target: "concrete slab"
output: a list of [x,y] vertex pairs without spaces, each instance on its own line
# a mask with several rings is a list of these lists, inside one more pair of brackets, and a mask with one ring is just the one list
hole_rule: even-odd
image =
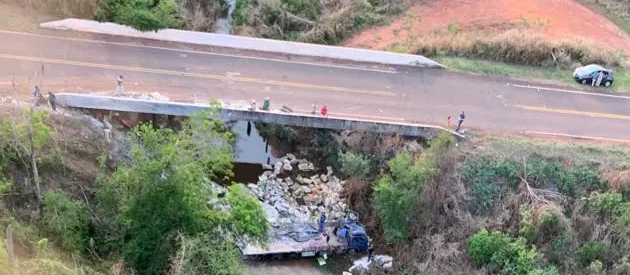
[[[384,121],[337,117],[332,116],[324,117],[309,114],[285,113],[277,110],[265,111],[251,111],[244,108],[240,109],[223,107],[220,111],[221,119],[228,121],[245,121],[280,124],[285,125],[338,130],[352,130],[371,131],[381,133],[396,133],[403,136],[412,136],[430,139],[445,131],[459,138],[464,138],[463,135],[439,126],[399,122]],[[208,104],[197,104],[118,97],[82,94],[61,93],[56,95],[58,104],[66,107],[96,110],[107,110],[121,112],[183,116],[189,116],[201,110],[208,108]]]
[[129,27],[113,23],[101,23],[96,21],[70,18],[62,20],[42,23],[40,27],[61,30],[68,30],[147,39],[230,48],[302,56],[323,58],[399,66],[405,66],[429,68],[444,68],[444,66],[423,56],[353,48],[293,42],[247,37],[170,29],[166,29],[155,32],[141,32]]

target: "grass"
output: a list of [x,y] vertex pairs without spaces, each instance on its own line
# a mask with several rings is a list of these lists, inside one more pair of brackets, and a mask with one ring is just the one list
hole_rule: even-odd
[[587,165],[594,164],[609,168],[618,169],[626,169],[630,168],[630,147],[617,144],[603,144],[596,141],[581,141],[561,140],[545,139],[543,140],[517,136],[508,136],[489,134],[478,138],[475,142],[479,146],[475,149],[490,155],[506,158],[517,159],[534,154],[550,159],[556,158],[571,159],[575,165]]
[[[455,57],[443,57],[434,57],[433,59],[450,69],[455,71],[466,72],[479,75],[499,76],[515,78],[532,81],[540,81],[553,82],[574,88],[589,88],[585,86],[576,83],[572,77],[572,71],[563,69],[546,67],[541,67],[517,65],[506,63],[471,59]],[[614,75],[615,81],[611,90],[618,93],[630,92],[630,75],[627,71],[621,70],[614,70]]]
[[545,67],[558,66],[565,68],[571,68],[576,63],[587,64],[593,63],[615,67],[622,67],[627,65],[627,59],[622,50],[608,50],[592,44],[582,41],[567,40],[561,41],[550,41],[543,35],[534,31],[513,29],[491,36],[478,36],[472,33],[465,33],[446,35],[438,33],[426,35],[421,38],[408,37],[410,52],[426,56],[451,56],[503,62],[514,64]]

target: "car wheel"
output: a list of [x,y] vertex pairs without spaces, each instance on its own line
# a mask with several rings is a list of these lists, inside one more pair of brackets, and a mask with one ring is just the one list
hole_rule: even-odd
[[581,82],[581,84],[586,85],[587,83],[586,79],[582,79]]
[[604,84],[605,87],[610,87],[612,83],[610,82],[612,81],[606,81]]

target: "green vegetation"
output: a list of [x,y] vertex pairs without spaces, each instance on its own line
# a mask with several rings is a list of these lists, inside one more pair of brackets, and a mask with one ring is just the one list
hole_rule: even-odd
[[69,198],[65,193],[58,191],[49,191],[44,194],[43,198],[42,220],[44,232],[54,240],[59,240],[59,246],[65,250],[69,251],[78,252],[84,251],[88,245],[88,226],[90,221],[90,217],[85,205],[80,201]]
[[182,23],[177,10],[178,3],[174,0],[105,0],[99,2],[99,6],[95,15],[96,19],[100,21],[109,21],[125,25],[131,26],[141,31],[152,31],[167,28],[176,28],[180,27]]
[[544,274],[558,274],[554,266],[546,269],[541,269],[538,265],[539,259],[542,255],[533,248],[528,248],[525,243],[525,239],[515,239],[501,232],[495,231],[489,232],[484,228],[471,237],[468,247],[468,253],[475,265],[479,267],[488,266],[493,273],[511,275]]
[[[452,70],[471,73],[479,75],[498,76],[508,77],[532,81],[553,81],[563,85],[569,86],[573,88],[589,88],[591,87],[577,84],[572,76],[572,71],[553,67],[542,67],[515,65],[507,63],[472,59],[465,58],[440,56],[433,59]],[[615,92],[630,92],[630,75],[626,74],[625,69],[613,69],[615,81],[613,85],[610,89]],[[607,89],[602,88],[597,90],[607,91]]]
[[422,158],[414,161],[410,155],[402,153],[398,155],[389,161],[389,173],[382,176],[376,184],[374,188],[374,206],[382,220],[383,226],[385,230],[386,240],[393,243],[407,240],[409,232],[409,221],[417,210],[415,206],[426,181],[431,177],[435,170],[434,166],[428,158]]
[[[310,0],[285,0],[266,2],[258,2],[250,0],[237,0],[233,15],[233,33],[284,40],[296,40],[313,43],[336,44],[347,38],[352,34],[368,26],[386,23],[387,19],[402,12],[410,2],[406,0],[385,1],[375,0],[365,1],[365,0],[345,2],[338,0],[332,1]],[[217,19],[226,16],[228,9],[227,1],[221,0],[106,0],[99,1],[89,0],[81,1],[77,2],[89,2],[89,5],[81,4],[76,12],[86,18],[94,17],[100,21],[108,21],[130,26],[142,31],[155,31],[166,28],[180,28],[189,30],[214,32]],[[43,2],[55,2],[60,0],[47,0]],[[69,12],[72,16],[74,8]]]
[[603,242],[586,242],[578,249],[577,254],[577,259],[578,263],[585,267],[589,266],[592,262],[597,261],[601,263],[608,262],[610,258],[612,252],[610,244]]
[[472,37],[466,34],[456,35],[433,35],[414,40],[410,47],[411,52],[428,56],[449,56],[505,62],[512,64],[536,66],[569,68],[576,63],[587,64],[595,63],[615,67],[626,65],[626,57],[622,51],[610,51],[602,49],[596,46],[583,43],[564,42],[560,43],[552,43],[542,35],[525,31],[512,30],[489,38]]
[[360,179],[365,178],[370,172],[371,166],[370,161],[365,155],[357,154],[350,152],[340,153],[339,157],[341,165],[341,171],[344,175],[348,176],[354,176]]
[[[101,274],[122,258],[122,264],[112,266],[142,274],[246,274],[234,244],[237,239],[244,238],[264,244],[270,227],[261,206],[242,186],[225,180],[232,177],[232,144],[234,136],[214,116],[213,110],[193,116],[176,132],[169,129],[156,129],[151,125],[142,125],[136,128],[129,137],[132,146],[130,163],[117,165],[112,171],[103,165],[96,186],[90,191],[82,188],[76,197],[59,189],[47,190],[48,186],[42,180],[41,210],[35,215],[34,222],[27,221],[23,224],[13,217],[21,215],[4,208],[17,200],[32,200],[32,187],[16,183],[12,175],[2,175],[14,183],[5,186],[6,190],[0,198],[0,224],[4,230],[10,224],[15,233],[11,236],[12,258],[21,258],[13,266],[23,274]],[[19,160],[24,156],[53,146],[52,132],[46,113],[28,111],[25,117],[3,117],[1,132],[4,138],[2,143],[4,167],[15,169],[32,168],[31,163]],[[7,256],[0,254],[0,265],[6,265]],[[208,202],[213,196],[217,198],[215,204],[209,206]],[[98,270],[94,271],[82,265],[96,266]],[[41,178],[50,178],[49,174],[42,174]],[[23,147],[36,149],[21,151]],[[50,251],[48,243],[54,244]],[[36,163],[46,163],[44,159]],[[3,248],[0,252],[10,252]]]
[[445,133],[435,140],[432,140],[428,151],[422,156],[415,159],[408,153],[400,153],[388,162],[389,172],[381,175],[380,179],[375,183],[374,192],[373,204],[383,224],[386,240],[391,243],[405,242],[409,237],[410,225],[413,219],[417,216],[419,198],[427,181],[431,179],[437,168],[436,160],[439,155],[454,143],[453,139],[450,135]]

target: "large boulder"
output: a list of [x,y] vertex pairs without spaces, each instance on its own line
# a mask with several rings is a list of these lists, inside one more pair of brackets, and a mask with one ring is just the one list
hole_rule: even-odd
[[275,163],[274,168],[274,172],[272,172],[276,175],[279,175],[281,172],[283,166],[283,162],[279,161]]
[[304,172],[308,171],[310,170],[309,165],[309,163],[299,163],[298,166],[298,170]]
[[263,202],[261,202],[263,209],[266,215],[268,220],[272,226],[277,226],[279,217],[280,216],[278,212],[275,207]]

